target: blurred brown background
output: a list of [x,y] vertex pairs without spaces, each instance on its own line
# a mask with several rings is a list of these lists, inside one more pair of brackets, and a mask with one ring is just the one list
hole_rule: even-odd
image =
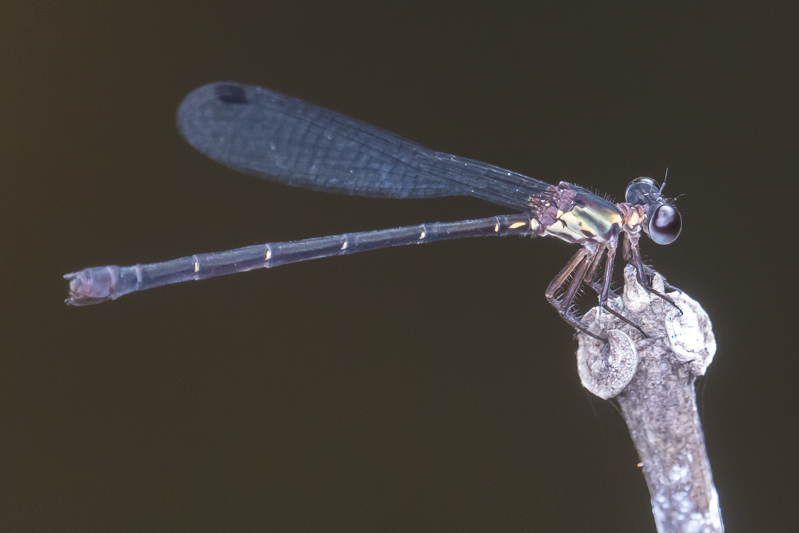
[[728,531],[787,531],[797,524],[796,383],[799,360],[794,346],[797,146],[796,19],[767,2],[744,8],[703,4],[640,6],[499,6],[494,2],[146,2],[6,3],[0,9],[0,489],[0,530],[48,532],[133,531],[654,531],[647,490],[624,426],[612,407],[589,397],[577,380],[572,332],[542,297],[546,285],[575,250],[560,241],[510,238],[460,241],[373,252],[148,291],[95,307],[67,308],[64,273],[90,266],[157,261],[271,241],[502,214],[504,209],[469,198],[397,201],[342,197],[282,187],[237,174],[201,156],[185,144],[174,127],[175,108],[187,92],[212,80],[231,79],[264,86],[343,112],[433,148],[506,167],[549,182],[572,181],[621,199],[627,181],[644,174],[660,179],[669,166],[667,195],[678,196],[685,232],[668,248],[644,242],[644,254],[669,280],[702,303],[714,321],[719,351],[699,394],[706,439]]

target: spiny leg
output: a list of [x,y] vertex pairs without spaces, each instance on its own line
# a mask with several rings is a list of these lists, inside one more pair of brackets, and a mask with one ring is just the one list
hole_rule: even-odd
[[[630,238],[625,238],[623,246],[623,257],[626,262],[634,264],[634,262],[630,248]],[[656,272],[655,270],[641,261],[641,262],[646,280],[651,284],[651,280]],[[680,289],[669,284],[667,280],[660,274],[663,280],[664,286],[667,291],[681,292]]]
[[[590,336],[607,344],[608,340],[589,331],[587,327],[568,311],[579,287],[582,283],[589,268],[596,258],[597,251],[591,251],[584,247],[576,253],[552,281],[547,288],[545,295],[550,304],[555,307],[561,317],[576,329]],[[566,280],[575,269],[577,269],[563,298],[559,302],[555,297],[556,292],[565,284]]]
[[597,249],[593,259],[590,266],[583,279],[583,282],[590,285],[592,283],[602,256],[607,246],[606,244],[601,244]]
[[550,283],[545,293],[545,295],[548,299],[554,296],[558,288],[560,288],[565,282],[568,277],[577,266],[585,257],[589,253],[587,249],[582,246],[572,257],[562,269]]
[[676,308],[682,316],[682,311],[676,303],[669,297],[653,288],[647,276],[647,268],[650,272],[654,272],[643,264],[638,244],[638,235],[633,235],[626,233],[629,245],[625,244],[624,251],[626,260],[635,266],[638,283],[649,292],[657,296],[666,301]]
[[600,258],[598,255],[597,260],[592,266],[592,270],[586,276],[584,282],[592,288],[597,294],[599,298],[599,303],[601,307],[625,323],[635,328],[646,338],[648,337],[641,327],[610,307],[607,302],[609,296],[617,297],[618,295],[610,289],[612,281],[613,267],[617,247],[613,246],[602,245],[607,247],[608,253],[606,260],[602,285],[593,280],[593,275]]
[[[603,279],[603,284],[599,293],[599,303],[601,307],[619,319],[638,330],[646,339],[649,336],[644,332],[642,328],[625,317],[620,313],[612,309],[607,303],[610,290],[610,286],[612,281],[613,267],[616,251],[615,242],[613,246],[608,246]],[[591,279],[592,288],[595,285]]]

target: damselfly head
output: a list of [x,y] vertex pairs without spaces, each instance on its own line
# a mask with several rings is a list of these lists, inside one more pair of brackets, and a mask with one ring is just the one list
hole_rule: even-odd
[[662,188],[655,180],[647,177],[639,177],[631,182],[628,186],[625,195],[626,202],[635,205],[644,205],[648,207],[647,212],[648,223],[645,230],[653,241],[661,245],[669,244],[677,238],[681,231],[681,218],[679,213],[672,205],[668,205],[661,194]]

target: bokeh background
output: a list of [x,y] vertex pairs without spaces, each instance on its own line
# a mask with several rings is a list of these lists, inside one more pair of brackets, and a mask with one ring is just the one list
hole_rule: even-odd
[[550,182],[572,181],[621,199],[627,181],[643,174],[659,179],[669,167],[668,195],[678,196],[685,232],[671,247],[644,242],[645,257],[668,279],[703,304],[713,320],[720,350],[700,387],[701,413],[727,531],[789,531],[799,522],[796,399],[799,359],[792,337],[796,330],[797,68],[796,20],[790,3],[511,4],[482,1],[368,2],[238,1],[142,2],[5,2],[0,9],[0,525],[2,531],[654,531],[647,490],[625,428],[614,408],[582,391],[576,372],[572,331],[546,303],[542,291],[575,250],[558,240],[509,238],[459,241],[378,251],[148,291],[95,307],[69,308],[63,274],[89,266],[161,261],[195,253],[338,233],[503,214],[504,209],[469,198],[399,201],[334,196],[274,185],[227,170],[192,150],[177,134],[173,115],[184,94],[205,83],[226,78],[266,86],[383,127],[432,148],[492,163]]

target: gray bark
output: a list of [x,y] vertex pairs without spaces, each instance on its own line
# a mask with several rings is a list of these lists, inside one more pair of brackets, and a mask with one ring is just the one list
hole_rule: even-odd
[[[697,377],[704,374],[715,353],[716,345],[709,318],[699,304],[681,292],[668,293],[680,309],[647,292],[637,283],[634,269],[629,266],[625,269],[625,289],[623,297],[614,298],[608,305],[643,328],[649,338],[644,338],[640,332],[597,307],[588,312],[583,320],[593,332],[608,337],[609,347],[585,334],[579,335],[578,369],[583,385],[591,392],[605,399],[616,397],[640,458],[642,470],[649,488],[654,517],[659,533],[706,532],[723,532],[723,527],[717,493],[714,485],[696,405],[694,384]],[[653,287],[661,293],[665,291],[662,278],[656,274]]]

